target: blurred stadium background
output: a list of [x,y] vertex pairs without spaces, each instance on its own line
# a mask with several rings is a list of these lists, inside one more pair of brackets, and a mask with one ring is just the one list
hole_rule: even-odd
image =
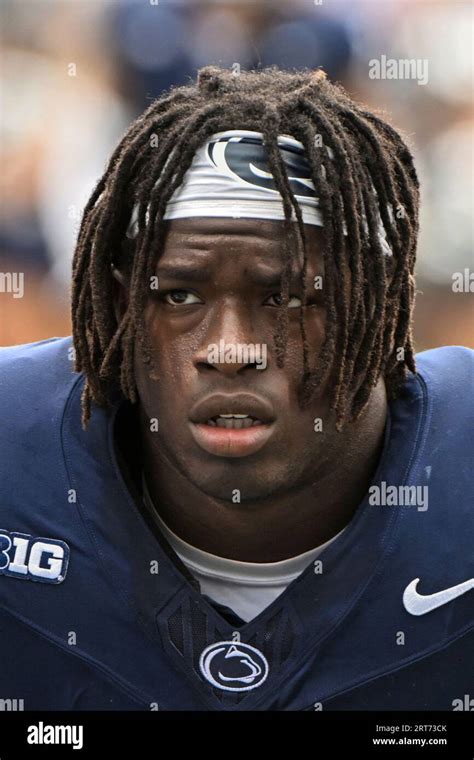
[[[209,63],[246,68],[274,64],[293,68],[322,66],[333,80],[340,81],[354,96],[380,112],[407,137],[414,151],[422,184],[422,209],[415,333],[417,350],[447,344],[474,345],[474,302],[465,281],[464,292],[453,291],[453,274],[473,271],[473,5],[465,0],[285,0],[20,0],[2,0],[1,171],[0,273],[24,272],[24,296],[17,299],[12,292],[0,292],[0,346],[69,334],[69,283],[71,258],[83,206],[114,145],[129,124],[164,88],[189,81],[201,66]],[[414,80],[370,79],[369,61],[383,56],[396,59],[427,59],[430,79],[423,85]]]

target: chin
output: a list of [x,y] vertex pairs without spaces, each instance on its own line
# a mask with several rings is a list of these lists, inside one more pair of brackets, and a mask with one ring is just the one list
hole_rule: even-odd
[[225,473],[213,474],[209,471],[207,475],[203,475],[203,467],[198,473],[188,473],[187,477],[194,486],[207,495],[227,502],[237,507],[241,504],[252,501],[262,501],[270,496],[274,496],[282,488],[288,488],[288,479],[282,473],[282,468],[278,469],[274,476],[271,469],[262,467],[262,473],[257,472],[254,466],[249,466],[249,473],[238,472],[234,467],[224,465],[228,469]]

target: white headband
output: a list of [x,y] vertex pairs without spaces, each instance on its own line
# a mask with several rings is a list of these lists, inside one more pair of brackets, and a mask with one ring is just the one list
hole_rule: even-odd
[[[270,170],[262,133],[245,130],[229,130],[215,134],[199,147],[181,185],[176,189],[167,204],[164,216],[164,220],[194,217],[258,218],[272,220],[285,220],[282,200]],[[323,226],[323,219],[303,144],[288,135],[279,135],[278,144],[286,169],[291,188],[301,210],[303,222],[310,225]],[[126,234],[128,238],[135,238],[138,233],[138,204],[135,204]],[[379,239],[386,255],[391,255],[383,225],[379,221]],[[333,152],[325,145],[329,157],[333,160]],[[344,224],[344,235],[348,231]]]

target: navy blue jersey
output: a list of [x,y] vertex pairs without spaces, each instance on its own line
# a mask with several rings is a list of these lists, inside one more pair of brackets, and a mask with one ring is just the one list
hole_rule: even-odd
[[22,699],[25,710],[347,710],[461,710],[474,695],[474,523],[472,469],[474,352],[458,347],[441,348],[417,355],[419,375],[410,375],[398,400],[390,402],[383,451],[371,488],[345,531],[267,608],[247,624],[205,598],[162,536],[147,522],[137,494],[129,487],[119,460],[114,434],[122,399],[107,410],[94,408],[88,431],[81,429],[80,399],[85,377],[73,371],[71,338],[62,338],[0,350],[0,700]]

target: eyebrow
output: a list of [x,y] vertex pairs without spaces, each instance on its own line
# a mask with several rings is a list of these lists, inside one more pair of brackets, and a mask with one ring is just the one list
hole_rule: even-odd
[[[256,284],[265,287],[280,287],[283,270],[276,270],[255,268],[253,271],[249,272],[249,279]],[[290,274],[290,286],[293,287],[301,285],[301,276],[302,270],[297,271],[292,271]],[[309,276],[307,272],[306,276],[307,280]]]
[[157,277],[165,277],[178,280],[190,280],[198,282],[204,282],[209,279],[209,273],[207,268],[198,268],[193,264],[183,264],[185,263],[177,265],[163,265],[158,267],[157,272]]
[[[249,278],[254,284],[266,287],[279,287],[281,283],[282,272],[278,271],[266,271],[257,269],[249,273]],[[296,282],[297,278],[296,276],[292,275],[290,280]]]
[[[207,282],[210,278],[210,274],[208,266],[204,266],[196,267],[196,264],[183,262],[178,264],[164,264],[159,266],[157,270],[158,278],[162,277],[177,280],[181,280],[197,282]],[[248,272],[249,281],[257,285],[264,287],[280,287],[282,274],[282,271],[268,268],[261,268],[257,267]],[[290,277],[290,283],[293,287],[301,284],[301,272],[293,272]]]

